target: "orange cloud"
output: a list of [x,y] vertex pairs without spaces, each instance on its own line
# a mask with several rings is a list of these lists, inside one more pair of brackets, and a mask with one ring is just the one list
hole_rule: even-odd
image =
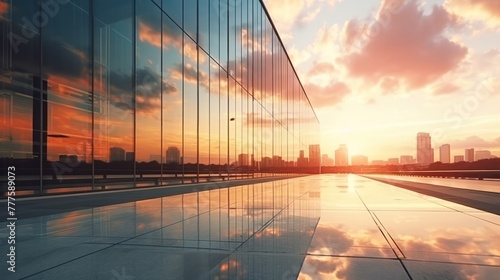
[[447,12],[443,7],[434,6],[430,14],[425,14],[419,7],[416,1],[407,1],[405,5],[389,16],[385,16],[369,26],[361,25],[354,21],[346,25],[344,37],[348,43],[360,46],[359,50],[350,53],[341,60],[351,75],[362,79],[367,84],[372,85],[381,83],[384,79],[393,78],[405,89],[409,90],[421,88],[431,84],[450,71],[458,67],[468,53],[468,49],[445,37],[445,31],[458,26],[457,17]]
[[333,105],[338,103],[347,95],[351,92],[350,88],[346,84],[342,82],[336,82],[334,81],[326,86],[322,86],[312,83],[305,84],[304,87],[313,106],[313,107],[320,108],[318,107]]
[[488,25],[500,25],[500,1],[496,0],[448,0],[445,2],[445,6],[449,11],[454,13],[467,19],[474,20],[482,21]]
[[1,1],[0,2],[0,16],[6,14],[9,9],[9,4],[5,2]]

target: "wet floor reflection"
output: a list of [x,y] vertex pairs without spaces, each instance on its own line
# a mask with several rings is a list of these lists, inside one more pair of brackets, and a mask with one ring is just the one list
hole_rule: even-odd
[[[500,225],[498,216],[402,189],[355,175],[340,175],[311,176],[272,182],[212,190],[81,210],[60,214],[20,220],[17,227],[18,253],[18,271],[15,279],[72,279],[113,279],[115,272],[124,272],[135,279],[413,279],[495,279],[491,275],[500,275]],[[0,234],[7,235],[6,228],[3,222]],[[0,250],[7,250],[6,244],[0,244]]]
[[[181,279],[257,279],[274,279],[278,275],[289,275],[297,277],[319,218],[319,210],[313,207],[319,203],[319,196],[310,194],[310,189],[297,180],[284,180],[259,184],[218,189],[90,209],[20,221],[19,234],[23,241],[19,245],[19,276],[25,277],[31,275],[28,279],[68,279],[77,272],[83,275],[82,279],[112,279],[111,271],[116,268],[112,264],[122,263],[130,275],[143,279],[153,271],[158,273],[153,279]],[[88,272],[90,265],[95,272]]]

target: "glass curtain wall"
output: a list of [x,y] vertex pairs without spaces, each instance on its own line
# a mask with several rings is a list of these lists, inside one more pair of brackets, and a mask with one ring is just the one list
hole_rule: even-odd
[[[230,1],[226,0],[32,0],[22,1],[0,0],[0,160],[2,171],[13,165],[16,171],[16,186],[18,195],[32,195],[214,181],[313,172],[318,168],[310,165],[309,148],[320,137],[318,120],[263,3],[257,0]],[[3,173],[0,188],[4,197],[7,190],[7,177]]]

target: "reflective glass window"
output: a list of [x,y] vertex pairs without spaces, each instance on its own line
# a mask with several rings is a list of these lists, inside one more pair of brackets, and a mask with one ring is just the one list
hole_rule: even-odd
[[135,99],[136,121],[136,151],[135,156],[137,177],[136,181],[138,185],[142,186],[158,184],[157,180],[144,179],[147,177],[159,177],[161,170],[160,166],[162,162],[162,136],[161,130],[162,90],[168,86],[163,81],[161,59],[162,35],[161,10],[153,3],[149,0],[136,0],[137,23],[136,56],[136,65],[135,82],[136,86]]
[[134,86],[134,75],[133,71],[134,59],[134,14],[133,0],[125,0],[123,1],[95,1],[94,6],[94,44],[93,48],[94,54],[94,75],[93,79],[94,89],[94,139],[95,177],[96,187],[100,187],[100,181],[106,181],[104,176],[113,175],[119,175],[124,178],[123,186],[130,186],[134,170],[135,153],[134,144],[134,106],[133,102]]
[[[47,159],[50,165],[44,170],[58,177],[58,183],[65,183],[76,174],[85,174],[89,185],[92,168],[92,113],[93,107],[91,89],[91,53],[90,38],[91,34],[90,1],[86,0],[68,2],[59,6],[59,12],[50,17],[47,13],[46,23],[42,28],[42,71],[43,83],[47,83],[46,91],[47,95],[47,111],[42,112],[42,119],[47,122]],[[42,0],[42,5],[50,2]]]

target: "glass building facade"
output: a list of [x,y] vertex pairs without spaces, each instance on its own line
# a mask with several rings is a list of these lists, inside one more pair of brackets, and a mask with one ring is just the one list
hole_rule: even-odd
[[319,164],[297,164],[299,158],[308,158],[309,145],[319,144],[319,122],[262,1],[248,0],[0,0],[0,159],[2,167],[2,196],[7,190],[7,168],[14,165],[17,194],[38,194],[214,181],[319,171]]

